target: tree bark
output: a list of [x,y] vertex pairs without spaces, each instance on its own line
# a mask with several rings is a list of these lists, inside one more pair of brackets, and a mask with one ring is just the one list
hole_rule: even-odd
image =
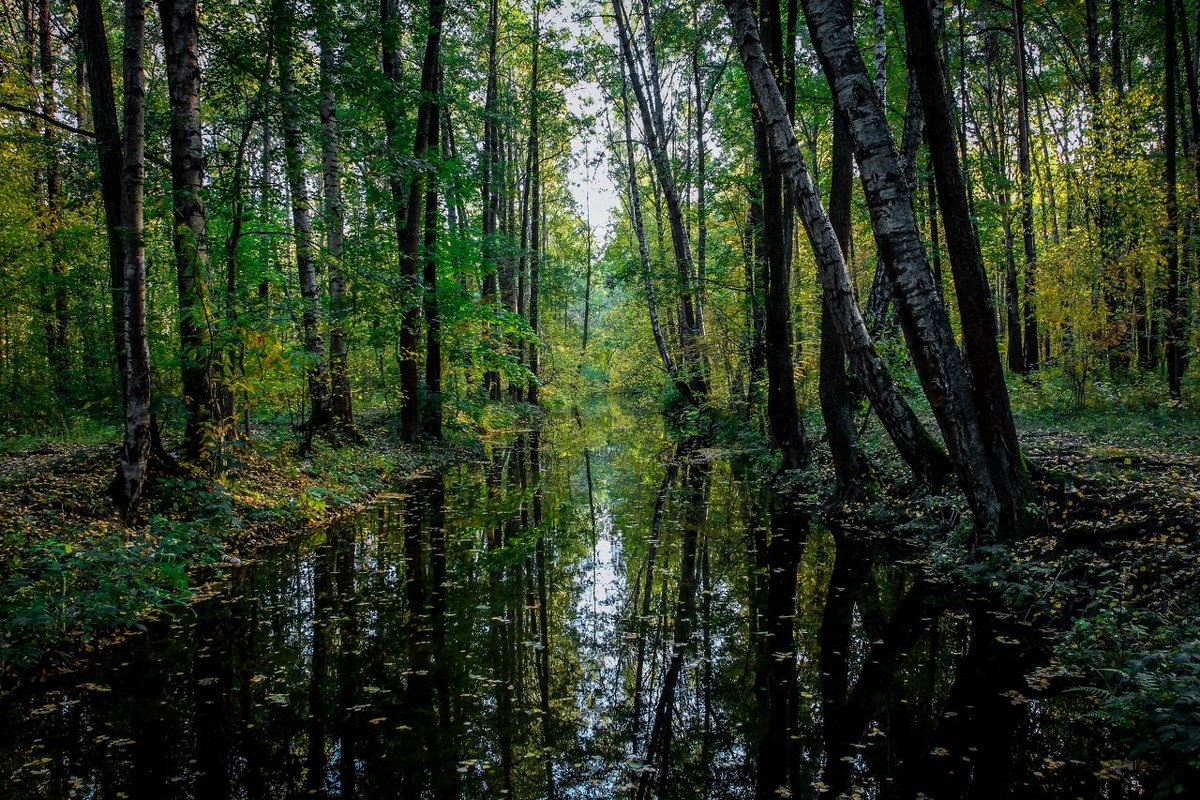
[[[58,233],[62,223],[60,210],[57,138],[54,125],[46,124],[42,131],[43,146],[48,157],[44,177],[48,235],[46,239],[50,265],[49,280],[43,289],[45,338],[48,365],[58,401],[64,404],[68,402],[69,355],[68,348],[69,313],[65,270]],[[42,110],[48,120],[55,118],[55,98],[54,57],[52,46],[50,0],[40,0],[38,29],[39,71]]]
[[[857,437],[853,420],[853,394],[845,366],[845,351],[838,336],[831,306],[823,294],[821,304],[821,333],[819,363],[819,398],[836,481],[834,503],[854,501],[861,496],[865,459],[857,444]],[[853,189],[853,151],[845,115],[835,113],[833,131],[829,218],[839,243],[844,263],[849,255],[851,239],[851,197]]]
[[1093,103],[1097,103],[1100,96],[1100,63],[1099,34],[1097,0],[1085,0],[1085,23],[1086,31],[1085,35],[1088,64],[1088,87]]
[[663,367],[682,397],[693,403],[691,388],[687,382],[681,378],[677,371],[660,324],[648,245],[646,239],[640,188],[637,177],[637,163],[634,153],[631,116],[628,94],[626,69],[623,63],[619,66],[621,74],[621,107],[624,130],[624,149],[630,221],[637,244],[640,265],[644,280],[649,317],[652,333]]
[[748,359],[747,416],[754,410],[765,368],[765,318],[763,308],[761,278],[766,272],[762,204],[757,192],[751,190],[749,194],[744,251],[744,267],[747,301],[747,324],[749,332]]
[[103,16],[101,0],[77,0],[79,31],[87,66],[88,92],[91,104],[92,126],[96,134],[102,202],[104,207],[109,257],[113,344],[123,399],[126,393],[127,366],[124,339],[124,241],[122,207],[123,146],[117,115],[107,37]]
[[[497,234],[501,208],[502,193],[496,184],[496,172],[503,159],[498,114],[498,33],[499,21],[498,0],[489,0],[488,23],[488,68],[484,110],[483,149],[481,157],[481,202],[483,214],[481,243],[483,280],[482,302],[487,308],[494,309],[498,301],[499,288],[498,281]],[[501,384],[499,370],[489,369],[484,373],[484,386],[490,400],[499,401],[501,397]],[[498,332],[490,325],[488,335],[493,347],[498,347]]]
[[[911,188],[915,186],[919,147],[923,139],[923,131],[924,121],[919,92],[910,76],[900,155],[906,180]],[[871,336],[876,336],[885,329],[888,310],[892,301],[892,289],[888,276],[886,263],[878,257],[865,311]]]
[[[766,269],[763,274],[765,331],[764,354],[768,383],[766,413],[772,441],[781,454],[783,470],[802,468],[809,458],[809,446],[799,410],[795,387],[794,342],[791,301],[791,264],[793,201],[785,197],[783,172],[767,140],[766,121],[757,106],[753,118],[756,165],[761,193],[763,257]],[[763,39],[774,75],[786,76],[785,54],[779,4],[772,2],[760,4],[760,21]],[[794,108],[785,100],[785,114],[792,121]],[[785,83],[783,88],[785,99],[789,91]]]
[[[255,96],[254,107],[247,106],[247,117],[235,151],[230,190],[230,226],[225,243],[225,320],[227,339],[224,344],[226,364],[231,367],[239,363],[244,377],[244,343],[239,335],[235,341],[231,335],[237,330],[238,322],[237,298],[239,250],[243,235],[245,216],[245,204],[244,199],[247,151],[251,134],[256,121],[257,111],[265,93],[261,91]],[[221,399],[220,413],[222,418],[230,421],[227,433],[231,438],[236,437],[235,399],[231,387],[226,386]],[[268,56],[265,74],[271,74],[272,60]],[[245,426],[248,435],[248,417]]]
[[1111,78],[1113,86],[1119,96],[1123,96],[1124,91],[1123,68],[1121,8],[1121,0],[1110,0],[1111,33],[1110,42],[1110,52]]
[[[425,367],[426,409],[424,423],[425,431],[438,440],[442,438],[442,410],[441,387],[442,374],[440,313],[437,294],[437,243],[440,221],[438,183],[435,173],[431,173],[425,181],[423,261],[423,311],[426,322],[426,348]],[[439,152],[440,100],[435,100],[435,109],[431,118],[428,144],[430,152]],[[439,66],[437,89],[441,93],[441,75]]]
[[703,36],[698,20],[698,11],[693,9],[693,29],[696,39],[692,53],[692,66],[695,97],[695,141],[696,151],[695,160],[696,200],[696,243],[695,296],[698,332],[701,337],[705,337],[705,312],[707,240],[707,148],[705,138],[705,120],[708,104],[705,94],[702,68],[703,56]]
[[[1200,277],[1200,248],[1197,241],[1200,224],[1200,135],[1200,90],[1198,86],[1195,56],[1187,22],[1186,9],[1182,3],[1177,6],[1179,13],[1179,33],[1182,40],[1189,113],[1192,135],[1188,157],[1194,173],[1192,186],[1197,198],[1189,206],[1185,227],[1186,234],[1183,241],[1184,261],[1184,273],[1181,277],[1180,298],[1182,306],[1177,332],[1180,341],[1187,343],[1190,326],[1188,299],[1193,281]],[[1189,363],[1189,347],[1182,347],[1178,359],[1178,371],[1181,378],[1187,371]]]
[[[404,183],[400,162],[403,145],[400,139],[403,115],[399,99],[402,81],[401,66],[404,58],[400,48],[400,15],[395,0],[379,0],[379,63],[388,87],[384,99],[384,121],[385,141],[388,146],[388,189],[391,195],[392,224],[395,228],[396,246],[400,254],[401,274],[397,300],[400,305],[401,323],[399,363],[401,371],[400,380],[402,397],[416,392],[416,362],[405,358],[416,346],[415,338],[410,335],[406,317],[413,298],[416,282],[415,265],[408,265],[402,254],[407,250],[408,208],[408,188]],[[411,427],[415,438],[415,423],[405,415],[415,413],[416,403],[401,406],[401,437],[406,438]]]
[[583,365],[583,360],[586,356],[589,341],[591,308],[591,294],[593,279],[593,234],[589,207],[585,222],[586,228],[586,254],[583,316],[581,338],[580,363],[580,370]]
[[539,294],[542,253],[541,226],[542,222],[539,121],[539,66],[541,23],[541,4],[535,0],[533,19],[533,36],[529,102],[529,136],[528,145],[530,209],[529,294],[528,316],[532,335],[529,345],[529,362],[530,378],[527,391],[528,400],[531,405],[538,405],[539,372]]
[[436,148],[431,148],[431,140],[436,139],[438,123],[437,80],[440,68],[440,48],[445,5],[443,0],[431,0],[429,5],[428,24],[421,74],[421,103],[418,110],[414,143],[412,148],[414,167],[409,179],[400,261],[401,274],[408,296],[404,300],[400,347],[401,388],[403,395],[401,407],[401,436],[405,442],[414,442],[421,428],[417,354],[424,292],[418,270],[420,260],[423,199],[427,182],[433,179],[428,165],[431,152],[436,152]]
[[[873,0],[874,48],[874,67],[875,71],[874,80],[877,95],[882,106],[887,108],[887,89],[888,85],[887,72],[887,35],[885,10],[883,0]],[[848,12],[848,17],[852,17],[852,12]]]
[[1164,144],[1166,167],[1166,201],[1167,225],[1163,235],[1167,274],[1165,358],[1167,363],[1169,395],[1176,400],[1181,399],[1183,352],[1186,345],[1182,338],[1184,306],[1181,302],[1178,240],[1179,236],[1177,186],[1177,116],[1176,111],[1177,57],[1176,14],[1173,0],[1165,0],[1165,74],[1164,99],[1165,125]]
[[708,392],[705,358],[698,341],[700,327],[693,301],[694,267],[690,243],[674,174],[669,161],[661,99],[657,95],[659,87],[653,41],[649,42],[650,76],[641,76],[633,46],[631,26],[621,0],[613,0],[619,43],[636,103],[640,112],[646,147],[667,207],[667,215],[680,285],[680,315],[681,319],[680,342],[684,362],[682,369],[696,399],[703,402]]

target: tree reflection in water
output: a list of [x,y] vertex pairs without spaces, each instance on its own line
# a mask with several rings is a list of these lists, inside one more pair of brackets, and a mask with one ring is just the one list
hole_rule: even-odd
[[1107,746],[1068,700],[1025,697],[1024,677],[1041,655],[1032,633],[978,602],[933,584],[895,554],[822,524],[768,491],[738,459],[711,449],[678,448],[652,417],[631,417],[603,402],[575,419],[556,419],[492,447],[487,460],[415,479],[368,510],[279,555],[230,575],[229,588],[179,619],[98,656],[83,685],[67,676],[2,700],[0,720],[10,737],[0,757],[6,797],[280,798],[811,797],[858,793],[871,797],[1134,796],[1136,786],[1101,785],[1091,772]]

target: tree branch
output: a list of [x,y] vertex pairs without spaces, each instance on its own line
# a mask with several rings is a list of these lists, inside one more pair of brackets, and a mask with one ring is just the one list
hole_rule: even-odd
[[67,131],[90,138],[95,138],[96,134],[93,131],[76,127],[61,121],[45,113],[32,109],[0,101],[0,109],[7,110],[13,112],[32,116],[40,119],[54,126]]

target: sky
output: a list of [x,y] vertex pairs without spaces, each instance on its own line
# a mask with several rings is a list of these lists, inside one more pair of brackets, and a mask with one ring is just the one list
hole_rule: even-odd
[[[599,85],[591,75],[580,75],[575,84],[564,89],[568,111],[577,117],[597,113],[596,124],[590,128],[582,128],[571,145],[569,176],[571,191],[581,211],[590,222],[595,241],[599,247],[607,240],[608,232],[620,203],[620,193],[611,175],[607,155],[608,110]],[[592,0],[567,0],[551,16],[552,24],[569,32],[573,44],[579,43],[585,35],[598,30],[605,41],[612,41],[611,32],[602,27],[605,18],[595,15],[598,6]]]

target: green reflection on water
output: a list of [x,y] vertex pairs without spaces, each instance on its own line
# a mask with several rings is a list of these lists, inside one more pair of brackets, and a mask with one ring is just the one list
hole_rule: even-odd
[[1023,676],[1037,644],[984,609],[933,587],[891,555],[837,536],[770,494],[736,457],[713,450],[686,450],[670,441],[657,417],[633,415],[605,400],[490,447],[487,459],[414,481],[298,552],[283,552],[233,576],[227,592],[196,607],[194,616],[105,654],[86,671],[88,683],[66,680],[8,698],[0,713],[10,737],[0,754],[0,776],[10,797],[282,798],[289,797],[802,797],[858,791],[865,796],[1092,796],[1100,790],[1090,773],[1099,746],[1071,706],[1055,701],[1022,702]]

